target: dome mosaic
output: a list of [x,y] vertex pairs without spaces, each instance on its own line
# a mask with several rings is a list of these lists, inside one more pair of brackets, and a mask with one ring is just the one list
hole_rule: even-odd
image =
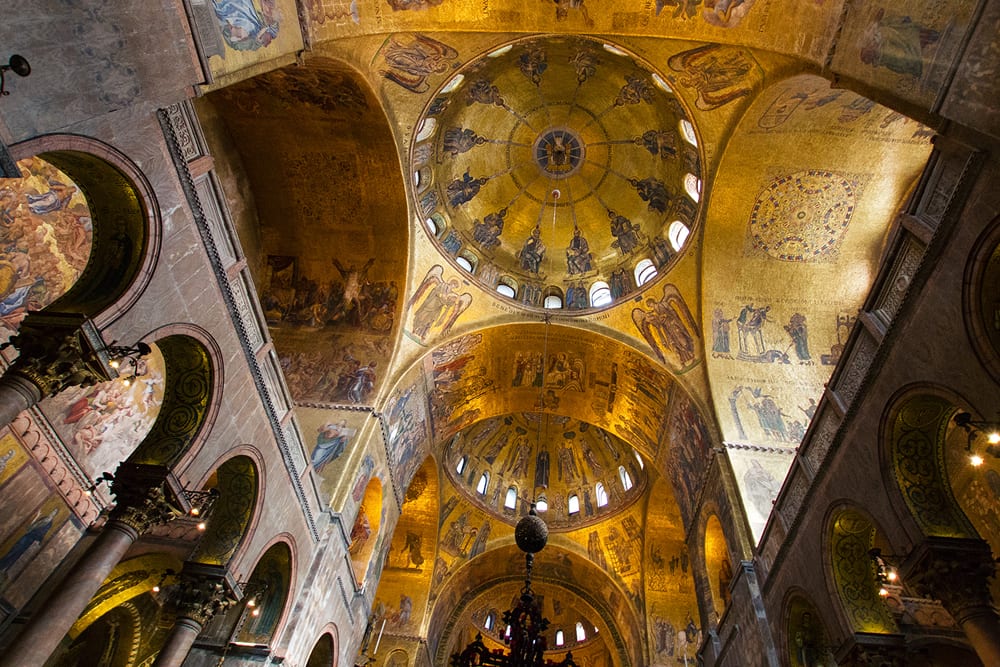
[[588,311],[628,299],[667,272],[697,221],[701,194],[701,165],[696,132],[683,105],[663,76],[618,47],[582,36],[532,37],[485,54],[454,74],[435,95],[418,123],[410,158],[416,205],[440,253],[482,285],[528,307]]
[[625,509],[642,495],[647,485],[647,477],[642,460],[627,443],[601,429],[577,420],[538,413],[518,413],[484,420],[455,435],[445,452],[446,472],[452,483],[467,500],[482,510],[512,526],[526,514],[532,501],[536,502],[539,515],[551,531],[572,530],[598,522]]

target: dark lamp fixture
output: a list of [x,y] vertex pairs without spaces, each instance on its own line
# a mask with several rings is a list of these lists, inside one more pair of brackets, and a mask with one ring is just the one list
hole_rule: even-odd
[[14,54],[9,59],[9,63],[5,65],[0,65],[0,95],[5,96],[10,94],[10,91],[5,90],[5,72],[11,71],[21,77],[27,77],[31,72],[31,68],[29,63],[24,57]]
[[880,548],[873,548],[869,550],[868,554],[875,567],[876,580],[879,587],[878,594],[882,597],[887,597],[890,592],[888,586],[899,586],[900,582],[896,568],[890,565],[888,561],[894,558],[888,555],[883,555]]
[[152,352],[149,345],[141,341],[137,342],[134,346],[121,346],[117,345],[113,342],[104,349],[109,359],[108,365],[121,375],[123,364],[126,368],[131,367],[131,374],[125,375],[123,382],[127,388],[140,375],[139,368],[139,360]]
[[549,627],[549,620],[543,617],[541,606],[531,588],[531,576],[534,554],[542,550],[547,542],[548,529],[543,520],[536,513],[533,504],[529,513],[520,520],[515,529],[515,540],[519,548],[525,552],[526,576],[518,604],[513,609],[502,612],[502,620],[508,625],[503,639],[509,648],[508,652],[498,649],[491,652],[483,642],[481,633],[477,633],[475,640],[460,653],[453,654],[450,663],[451,667],[491,666],[496,667],[577,667],[569,651],[559,664],[544,660],[547,643],[543,633]]
[[967,435],[967,443],[966,447],[969,454],[969,461],[974,466],[980,466],[984,461],[980,453],[973,451],[973,442],[980,436],[984,436],[987,442],[986,453],[1000,459],[1000,423],[974,420],[970,412],[958,412],[953,419],[954,423],[966,431]]

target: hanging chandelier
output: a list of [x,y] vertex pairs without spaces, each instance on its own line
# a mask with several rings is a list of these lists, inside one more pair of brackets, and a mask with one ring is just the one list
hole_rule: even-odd
[[451,667],[470,667],[487,665],[498,667],[541,667],[545,665],[561,667],[577,667],[569,651],[559,664],[544,660],[547,643],[543,634],[548,627],[550,621],[543,617],[541,607],[531,588],[531,576],[534,554],[542,550],[547,542],[548,529],[543,520],[537,516],[533,503],[528,514],[519,521],[515,529],[515,540],[519,548],[525,552],[526,576],[518,604],[514,608],[504,612],[501,619],[509,626],[504,638],[509,650],[497,649],[492,651],[483,643],[481,633],[460,653],[453,654],[450,663]]

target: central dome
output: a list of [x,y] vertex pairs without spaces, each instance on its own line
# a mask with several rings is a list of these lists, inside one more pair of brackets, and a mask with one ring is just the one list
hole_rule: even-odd
[[441,88],[421,117],[411,152],[416,203],[439,250],[448,260],[471,275],[479,283],[525,305],[578,311],[599,308],[627,299],[664,272],[675,259],[696,220],[702,185],[696,131],[665,77],[616,46],[579,36],[528,38],[493,51],[469,63]]

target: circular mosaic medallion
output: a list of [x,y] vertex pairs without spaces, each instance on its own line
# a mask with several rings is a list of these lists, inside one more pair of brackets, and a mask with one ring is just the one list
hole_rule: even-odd
[[567,128],[553,128],[541,134],[535,142],[533,149],[534,158],[542,172],[549,177],[557,179],[565,178],[575,173],[582,163],[585,155],[585,146],[576,133]]
[[808,170],[777,178],[759,195],[752,210],[749,223],[750,242],[753,250],[762,251],[776,259],[802,262],[831,260],[835,257],[856,205],[857,185],[845,177],[829,171]]

